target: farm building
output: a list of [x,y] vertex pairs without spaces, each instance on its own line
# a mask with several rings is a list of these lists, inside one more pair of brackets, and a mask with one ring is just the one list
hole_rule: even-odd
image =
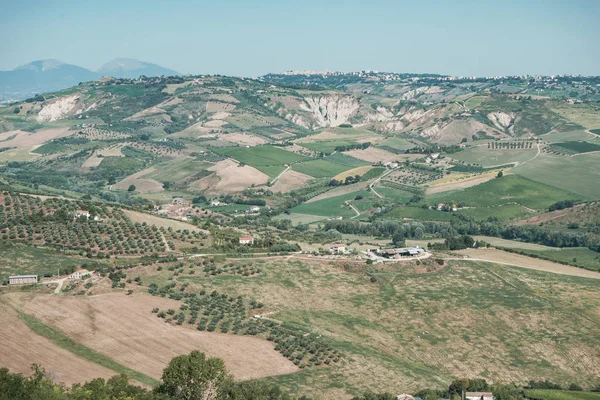
[[12,285],[33,284],[38,282],[38,275],[18,275],[16,276],[9,276],[9,284]]
[[249,211],[253,213],[258,212],[260,211],[260,207],[256,206],[254,206],[250,208]]
[[173,198],[172,203],[172,204],[176,204],[180,205],[184,203],[184,199],[179,197],[175,198]]
[[464,397],[468,400],[493,400],[493,394],[490,392],[466,392]]
[[367,252],[371,252],[376,254],[381,257],[390,258],[413,257],[417,256],[424,253],[424,249],[417,247],[413,247],[411,248],[402,248],[380,249],[375,249],[367,250]]
[[329,252],[333,254],[336,253],[344,253],[346,250],[345,246],[342,244],[334,244],[336,245],[332,245],[329,249]]
[[77,279],[77,280],[81,279],[86,276],[88,276],[90,275],[89,271],[85,270],[80,270],[82,271],[78,271],[74,272],[71,274],[69,276],[70,279]]
[[239,244],[253,244],[253,237],[251,236],[247,236],[245,237],[240,237],[239,240]]

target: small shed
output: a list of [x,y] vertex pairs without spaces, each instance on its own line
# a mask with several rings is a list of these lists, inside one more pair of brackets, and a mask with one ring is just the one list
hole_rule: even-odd
[[239,244],[253,244],[253,237],[251,236],[246,236],[244,237],[240,237],[239,240]]

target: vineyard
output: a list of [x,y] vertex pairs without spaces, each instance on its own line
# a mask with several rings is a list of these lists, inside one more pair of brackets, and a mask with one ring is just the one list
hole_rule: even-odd
[[500,141],[488,142],[488,149],[531,149],[533,145],[534,141],[530,140],[521,140],[519,141],[502,142]]
[[600,151],[600,146],[599,144],[582,141],[567,141],[569,142],[555,143],[548,147],[548,151],[555,154],[562,155],[569,155]]
[[189,285],[172,282],[160,288],[155,284],[149,285],[149,293],[156,296],[168,297],[183,302],[178,312],[174,309],[162,310],[155,308],[151,311],[157,314],[157,318],[163,318],[166,323],[181,325],[185,323],[196,325],[198,330],[203,331],[228,333],[257,336],[276,343],[275,349],[300,368],[307,368],[315,366],[338,364],[341,360],[342,354],[325,343],[316,335],[294,326],[266,318],[260,314],[265,312],[264,305],[254,300],[248,300],[241,296],[236,297],[214,291],[208,294],[205,290],[201,290],[197,293],[186,291]]
[[43,200],[37,197],[25,196],[4,192],[0,197],[0,233],[2,240],[20,241],[30,244],[44,245],[61,249],[74,251],[82,256],[102,258],[109,258],[115,255],[127,255],[158,253],[177,250],[176,244],[186,243],[193,244],[207,238],[205,234],[187,230],[175,230],[145,223],[133,222],[120,208],[94,204],[86,201],[73,201],[57,198],[50,198]]

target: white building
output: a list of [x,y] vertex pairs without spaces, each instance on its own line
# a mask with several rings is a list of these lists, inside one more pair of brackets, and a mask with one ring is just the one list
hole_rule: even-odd
[[258,212],[260,211],[260,207],[256,206],[254,206],[250,208],[250,212]]
[[332,245],[329,249],[329,252],[333,254],[338,253],[344,253],[346,250],[345,246],[342,244],[334,244],[336,245]]
[[81,279],[86,276],[90,276],[90,272],[86,270],[82,270],[80,271],[76,271],[69,275],[69,279],[77,279],[77,280]]
[[239,244],[253,244],[253,238],[252,236],[248,236],[246,237],[240,237],[239,240]]

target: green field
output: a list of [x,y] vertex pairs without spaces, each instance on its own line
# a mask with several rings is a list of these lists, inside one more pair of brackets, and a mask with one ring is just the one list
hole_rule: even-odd
[[355,145],[359,143],[351,140],[345,140],[326,140],[311,142],[303,142],[299,144],[304,147],[317,152],[330,153],[334,151],[336,147],[340,146]]
[[154,164],[155,171],[143,176],[146,178],[154,179],[160,182],[174,182],[198,175],[198,179],[205,175],[205,170],[213,165],[213,164],[206,162],[188,158],[179,158],[155,165]]
[[328,159],[316,159],[318,160],[313,160],[296,164],[293,165],[292,169],[299,172],[318,178],[332,177],[338,174],[353,168],[355,167],[343,165],[336,162],[329,161]]
[[490,217],[494,217],[502,220],[506,220],[518,218],[528,218],[532,213],[521,205],[515,204],[507,204],[507,205],[488,207],[482,207],[462,209],[457,211],[457,215],[465,215],[480,221],[488,219]]
[[543,389],[530,389],[525,391],[525,393],[528,398],[532,400],[600,400],[600,392],[590,392],[568,391],[555,390]]
[[403,203],[407,203],[410,199],[414,197],[414,193],[406,191],[387,187],[383,187],[375,186],[375,190],[380,194],[387,200],[393,200],[395,204]]
[[470,97],[466,102],[465,100],[465,107],[472,109],[478,107],[485,101],[487,97],[485,96],[472,96],[474,97]]
[[595,199],[600,199],[600,185],[596,184],[600,179],[600,157],[594,153],[583,154],[572,157],[551,155],[542,153],[539,157],[523,165],[520,165],[512,169],[511,172],[545,184],[552,185],[578,194],[583,197],[587,197]]
[[469,147],[462,151],[450,155],[451,158],[471,164],[479,164],[485,167],[488,167],[518,162],[522,163],[536,156],[537,150],[535,146],[530,149],[488,149],[486,145],[479,145],[474,147]]
[[448,222],[457,218],[452,213],[412,206],[398,206],[382,216],[381,219],[410,219],[430,221],[435,221]]
[[361,195],[366,199],[372,196],[369,192],[363,191],[357,191],[350,193],[324,199],[308,203],[301,204],[295,207],[290,210],[292,213],[305,214],[328,217],[332,217],[341,216],[345,218],[355,216],[356,214],[352,209],[344,204],[345,201],[351,201],[353,205],[358,206],[361,202],[365,202],[366,200],[359,202],[353,201],[357,195]]
[[378,144],[377,147],[386,148],[390,148],[398,151],[402,151],[413,148],[416,146],[408,140],[396,137],[388,137],[383,141]]
[[7,280],[9,275],[36,274],[42,276],[45,274],[52,274],[56,275],[59,268],[64,273],[66,269],[71,269],[76,268],[82,264],[88,262],[87,259],[83,259],[71,258],[53,249],[28,246],[22,244],[0,241],[0,258],[2,262],[0,265],[0,282]]
[[280,166],[310,159],[310,158],[276,147],[265,145],[267,146],[257,146],[248,148],[244,147],[229,147],[214,149],[217,153],[228,156],[237,160],[242,163],[255,167],[260,166]]
[[566,142],[562,142],[551,144],[551,149],[557,151],[563,152],[571,154],[577,154],[591,152],[600,151],[600,144],[592,143],[585,141],[570,141]]
[[68,147],[64,145],[64,144],[51,141],[46,143],[32,151],[34,153],[45,155],[57,153],[62,151],[66,149]]
[[583,198],[582,196],[551,186],[530,180],[517,175],[507,175],[501,178],[497,178],[481,184],[459,191],[455,191],[448,193],[442,193],[431,195],[427,198],[430,203],[454,203],[458,205],[467,206],[481,207],[505,205],[514,203],[537,210],[543,210],[548,208],[552,204],[562,200],[566,200],[570,199],[574,200]]

